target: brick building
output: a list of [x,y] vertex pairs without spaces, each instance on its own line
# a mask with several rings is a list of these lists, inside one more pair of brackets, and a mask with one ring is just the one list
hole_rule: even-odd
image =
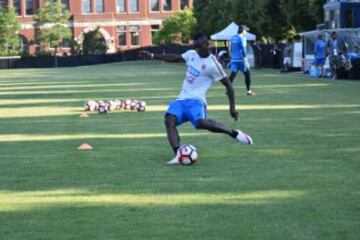
[[[152,37],[154,33],[160,29],[161,21],[169,17],[175,12],[183,9],[188,6],[192,6],[194,0],[56,0],[60,2],[70,11],[71,15],[69,26],[72,30],[73,38],[77,40],[81,39],[83,33],[100,26],[100,30],[109,48],[107,52],[113,52],[138,47],[152,45]],[[11,7],[15,8],[20,20],[22,29],[20,35],[23,49],[28,49],[31,53],[35,52],[35,46],[29,46],[28,42],[34,39],[33,15],[39,7],[45,0],[0,0],[0,7]]]

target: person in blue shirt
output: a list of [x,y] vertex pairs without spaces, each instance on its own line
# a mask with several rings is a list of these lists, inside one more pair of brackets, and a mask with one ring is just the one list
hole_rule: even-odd
[[230,65],[231,73],[229,79],[232,84],[233,82],[236,77],[238,72],[240,71],[244,74],[245,78],[245,82],[248,96],[254,96],[255,94],[251,89],[250,65],[247,58],[246,51],[247,42],[246,35],[247,31],[249,31],[249,28],[244,25],[240,25],[242,26],[239,26],[238,34],[232,37],[231,40],[231,61]]
[[326,60],[326,42],[323,40],[322,35],[318,35],[318,39],[315,44],[315,58],[314,63],[318,71],[320,71],[319,77],[323,76],[324,72],[323,71]]
[[358,46],[356,46],[354,47],[354,51],[353,53],[349,53],[348,56],[349,61],[352,62],[356,60],[360,59],[360,55]]

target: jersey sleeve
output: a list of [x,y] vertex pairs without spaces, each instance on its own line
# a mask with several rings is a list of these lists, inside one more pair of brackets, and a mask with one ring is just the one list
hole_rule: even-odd
[[211,68],[209,72],[210,77],[215,81],[219,81],[223,79],[227,76],[223,68],[214,55],[211,55],[211,58],[213,63]]
[[187,64],[189,60],[190,60],[191,56],[194,52],[194,50],[189,50],[187,51],[181,55],[183,59],[184,59]]

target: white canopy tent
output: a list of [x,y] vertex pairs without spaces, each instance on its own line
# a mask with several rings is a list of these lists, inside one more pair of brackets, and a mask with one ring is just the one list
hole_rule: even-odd
[[[239,26],[236,23],[232,22],[226,28],[219,32],[212,35],[211,36],[211,40],[231,40],[232,37],[238,33]],[[247,40],[250,41],[255,41],[256,39],[256,35],[253,34],[248,32],[246,35]]]

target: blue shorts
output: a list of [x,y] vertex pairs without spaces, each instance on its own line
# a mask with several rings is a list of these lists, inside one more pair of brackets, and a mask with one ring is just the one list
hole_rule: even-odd
[[243,73],[247,71],[247,68],[246,70],[244,62],[231,62],[230,67],[231,71],[234,72],[239,72],[239,71],[243,72]]
[[188,121],[190,121],[195,128],[198,128],[197,123],[198,121],[203,119],[207,119],[207,107],[205,103],[198,99],[186,99],[184,100],[175,100],[169,103],[169,106],[165,116],[170,115],[176,116],[177,120],[176,125],[180,125]]
[[327,58],[315,58],[314,63],[316,65],[325,65],[326,59]]

